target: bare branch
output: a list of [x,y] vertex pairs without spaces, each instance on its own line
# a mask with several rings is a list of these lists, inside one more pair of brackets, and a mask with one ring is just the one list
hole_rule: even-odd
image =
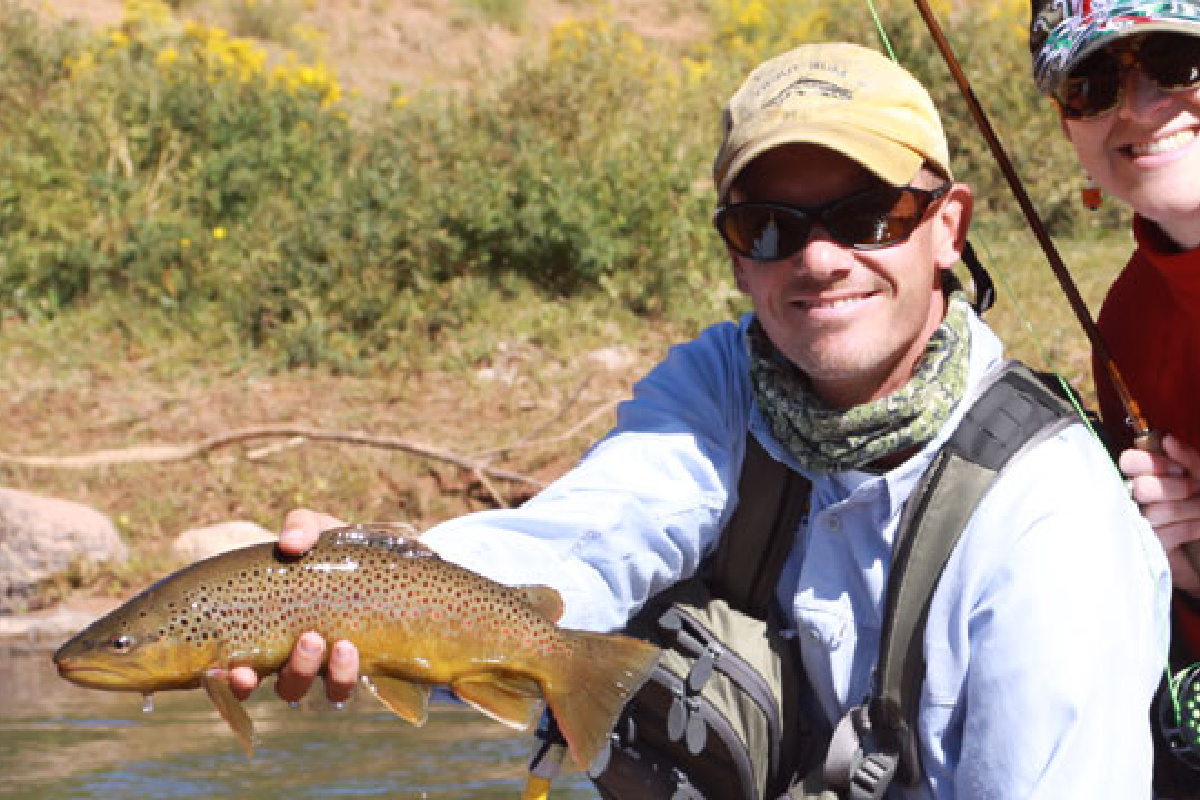
[[[256,439],[281,437],[359,445],[406,452],[418,456],[454,464],[487,477],[542,488],[545,482],[516,472],[490,467],[482,460],[468,458],[442,449],[394,437],[370,435],[358,432],[327,430],[293,426],[256,426],[236,430],[207,438],[197,443],[178,445],[148,445],[58,457],[48,456],[21,456],[0,452],[0,462],[43,468],[84,469],[122,464],[175,462],[199,458],[218,448]],[[498,502],[505,503],[502,496],[497,495]]]

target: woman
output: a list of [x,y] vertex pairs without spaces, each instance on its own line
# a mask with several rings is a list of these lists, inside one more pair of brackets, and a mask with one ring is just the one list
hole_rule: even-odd
[[1161,454],[1132,448],[1132,432],[1106,369],[1098,363],[1094,372],[1105,429],[1122,450],[1119,467],[1132,481],[1133,493],[1168,553],[1176,592],[1173,637],[1178,668],[1200,660],[1200,545],[1193,546],[1198,558],[1189,558],[1184,545],[1200,541],[1200,5],[1187,2],[1105,2],[1101,0],[1033,0],[1030,41],[1037,86],[1057,101],[1064,130],[1084,171],[1097,188],[1128,203],[1134,211],[1135,252],[1105,298],[1097,324],[1123,379],[1153,428],[1164,435]]

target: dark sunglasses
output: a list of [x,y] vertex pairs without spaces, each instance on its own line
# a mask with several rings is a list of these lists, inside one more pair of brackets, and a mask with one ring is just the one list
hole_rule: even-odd
[[870,250],[884,248],[906,241],[923,221],[929,208],[947,192],[952,184],[948,182],[933,190],[905,187],[878,186],[816,208],[806,208],[775,202],[743,202],[719,206],[714,215],[714,225],[730,248],[741,256],[757,261],[774,261],[789,258],[801,250],[809,240],[814,225],[819,224],[835,242],[859,250]]
[[1135,66],[1162,91],[1173,92],[1191,89],[1200,84],[1200,38],[1184,34],[1164,32],[1156,32],[1125,39],[1092,53],[1073,69],[1054,94],[1066,119],[1086,119],[1106,114],[1120,103],[1128,71]]

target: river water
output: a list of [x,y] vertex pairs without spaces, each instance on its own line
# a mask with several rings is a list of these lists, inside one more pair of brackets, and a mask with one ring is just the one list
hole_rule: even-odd
[[[417,729],[391,715],[365,691],[339,711],[317,696],[293,710],[277,699],[267,684],[246,702],[257,731],[255,756],[248,758],[201,690],[155,694],[153,712],[143,713],[141,695],[83,689],[58,678],[46,649],[11,647],[0,650],[0,798],[51,800],[136,800],[232,798],[255,800],[283,798],[402,798],[508,800],[519,798],[535,738],[508,729],[457,703],[435,703],[426,726]],[[582,773],[567,764],[551,789],[550,800],[594,800],[598,795]]]

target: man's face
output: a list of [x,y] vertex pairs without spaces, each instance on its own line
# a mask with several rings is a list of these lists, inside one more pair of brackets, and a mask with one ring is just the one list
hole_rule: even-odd
[[[940,272],[957,262],[970,212],[970,191],[963,185],[956,185],[928,210],[924,220],[906,241],[878,250],[857,250],[833,241],[819,224],[814,227],[808,243],[792,257],[775,261],[753,261],[730,250],[738,287],[750,297],[755,311],[772,343],[811,379],[818,394],[831,407],[846,408],[883,397],[901,387],[909,378],[931,335],[941,323],[945,308]],[[785,145],[762,154],[743,171],[730,198],[731,202],[777,202],[813,209],[880,184],[878,178],[855,162],[824,148],[810,145]],[[942,180],[922,172],[912,185],[928,189],[936,188]]]

